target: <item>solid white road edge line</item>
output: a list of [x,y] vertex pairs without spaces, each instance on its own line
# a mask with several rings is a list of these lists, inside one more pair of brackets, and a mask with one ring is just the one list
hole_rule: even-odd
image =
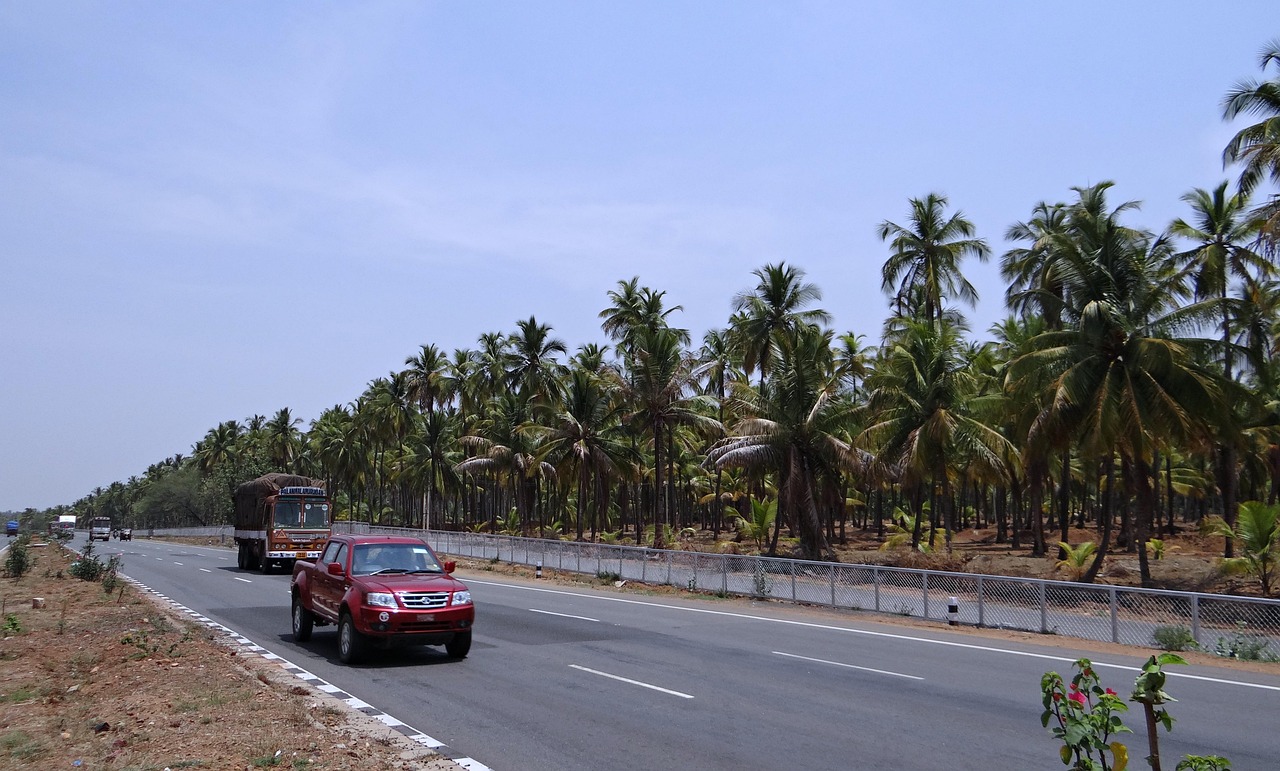
[[596,670],[570,663],[569,667],[582,671],[626,683],[638,686],[687,699],[694,699],[692,695],[664,688],[654,685]]
[[582,616],[555,612],[530,608],[530,612],[568,618],[583,620],[600,623],[599,619]]
[[[604,596],[479,580],[467,577],[467,584],[498,586],[508,588],[659,608],[811,628],[868,636],[916,642],[1069,663],[1074,663],[1074,658],[944,640],[939,640],[914,636],[849,628],[832,625],[757,616],[743,613],[676,606],[653,602]],[[1280,691],[1280,687],[1252,682],[1196,675],[1165,670],[1165,674],[1172,677],[1276,691]],[[1107,663],[1091,660],[1094,666],[1137,672],[1141,671],[1140,667]]]
[[804,656],[777,651],[772,651],[775,655],[846,668],[922,681],[923,677],[849,664]]

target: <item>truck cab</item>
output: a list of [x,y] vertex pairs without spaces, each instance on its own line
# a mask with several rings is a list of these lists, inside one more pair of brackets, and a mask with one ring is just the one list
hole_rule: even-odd
[[93,517],[90,522],[89,542],[96,540],[109,541],[111,536],[111,519],[108,517]]

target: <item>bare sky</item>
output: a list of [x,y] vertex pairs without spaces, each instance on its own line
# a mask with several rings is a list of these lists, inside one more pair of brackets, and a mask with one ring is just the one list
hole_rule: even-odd
[[[887,310],[878,275],[888,251],[874,234],[880,220],[906,221],[908,198],[943,192],[1000,254],[1004,230],[1043,200],[1066,200],[1071,187],[1115,179],[1114,201],[1143,201],[1131,224],[1159,230],[1185,211],[1182,194],[1226,179],[1220,152],[1234,129],[1221,121],[1220,98],[1239,79],[1258,77],[1257,51],[1280,33],[1273,0],[1229,3],[680,2],[42,3],[0,1],[0,511],[67,503],[190,447],[218,422],[288,408],[308,422],[402,364],[424,342],[451,350],[533,315],[571,346],[605,341],[597,318],[616,282],[636,275],[686,310],[672,319],[695,335],[726,323],[733,294],[752,285],[751,270],[778,260],[800,266],[822,290],[836,329],[877,339]],[[995,261],[964,268],[983,298],[969,317],[977,337],[1005,313]]]

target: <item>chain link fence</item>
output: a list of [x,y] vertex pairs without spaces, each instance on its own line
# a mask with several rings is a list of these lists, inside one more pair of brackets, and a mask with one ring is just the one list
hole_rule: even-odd
[[[725,596],[743,596],[874,612],[981,627],[1032,632],[1146,647],[1188,646],[1241,658],[1280,658],[1280,600],[925,570],[710,553],[448,531],[422,531],[335,522],[334,531],[425,536],[437,550],[450,555],[593,575],[606,579],[664,585]],[[207,536],[223,542],[231,540],[230,526],[152,530],[155,535]]]

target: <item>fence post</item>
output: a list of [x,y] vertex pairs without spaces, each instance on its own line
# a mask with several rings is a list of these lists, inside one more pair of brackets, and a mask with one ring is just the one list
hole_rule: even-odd
[[834,607],[836,606],[835,585],[835,577],[837,569],[833,563],[829,568],[830,582],[830,595],[831,599],[830,604]]
[[728,571],[728,561],[727,556],[721,554],[720,559],[722,570],[722,594],[728,595],[727,581]]
[[641,578],[642,583],[647,581],[647,551],[641,549],[640,554],[640,560],[642,565]]
[[794,561],[789,561],[788,564],[791,580],[791,593],[793,602],[797,600],[796,565]]
[[927,572],[921,571],[922,580],[923,602],[923,619],[929,619],[929,593],[928,589],[929,585],[928,579],[929,575]]
[[670,552],[666,552],[667,570],[666,585],[674,585],[672,579],[673,560]]
[[1037,583],[1038,587],[1040,610],[1040,633],[1048,633],[1047,616],[1047,608],[1046,585],[1042,580]]
[[1200,620],[1198,596],[1193,594],[1190,598],[1191,621],[1193,638],[1198,645],[1200,642]]
[[1118,644],[1118,596],[1116,587],[1112,586],[1109,590],[1109,605],[1111,625],[1111,641]]
[[985,607],[984,586],[983,577],[978,575],[977,582],[978,608],[978,627],[983,627],[985,623]]
[[872,567],[873,575],[875,601],[875,608],[876,612],[881,612],[880,583],[880,575],[878,567]]

